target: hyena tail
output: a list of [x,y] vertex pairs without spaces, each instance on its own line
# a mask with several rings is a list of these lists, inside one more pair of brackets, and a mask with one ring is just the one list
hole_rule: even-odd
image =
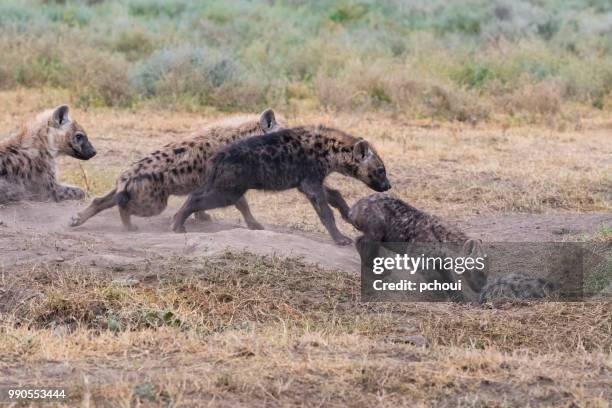
[[117,188],[117,190],[115,194],[115,200],[118,206],[122,208],[126,207],[131,197],[129,191],[128,192],[129,185],[131,180],[130,180],[122,186],[121,189]]
[[130,194],[126,191],[121,191],[117,193],[116,194],[115,198],[116,196],[117,205],[120,207],[124,208],[126,207],[128,203],[130,198]]

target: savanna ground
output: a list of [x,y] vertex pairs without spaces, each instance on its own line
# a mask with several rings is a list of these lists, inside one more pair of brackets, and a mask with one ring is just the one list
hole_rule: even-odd
[[[395,194],[487,241],[585,241],[609,251],[612,240],[612,3],[606,0],[505,0],[269,1],[195,2],[183,0],[7,0],[0,2],[0,136],[9,133],[32,114],[69,101],[73,116],[86,128],[99,153],[91,162],[60,159],[61,180],[84,187],[93,197],[110,189],[120,169],[139,156],[208,122],[237,112],[256,113],[270,105],[291,124],[322,122],[370,139],[386,162]],[[520,303],[491,307],[443,303],[367,304],[360,302],[357,253],[351,248],[334,247],[307,201],[294,191],[280,194],[248,193],[253,212],[267,231],[247,231],[235,209],[214,210],[212,224],[187,223],[188,235],[168,233],[171,215],[181,200],[173,199],[167,212],[150,220],[136,219],[140,232],[124,234],[115,209],[101,214],[75,230],[67,227],[69,217],[86,203],[22,203],[0,206],[0,385],[68,386],[70,398],[64,406],[399,406],[609,406],[612,399],[612,325],[610,267],[585,281],[591,299],[578,303]],[[351,203],[371,192],[357,181],[333,175],[329,180]],[[357,232],[339,219],[339,228],[354,238]]]
[[[116,210],[106,211],[76,230],[66,227],[71,214],[86,203],[23,203],[0,207],[0,248],[3,256],[0,272],[0,385],[68,386],[71,406],[325,405],[518,406],[607,406],[612,398],[612,319],[609,275],[591,283],[600,298],[580,303],[511,304],[495,308],[444,303],[370,304],[360,303],[358,259],[353,249],[334,247],[307,201],[294,191],[276,194],[248,193],[254,214],[267,226],[267,231],[247,231],[235,209],[213,211],[214,222],[203,225],[188,222],[186,236],[168,232],[172,211],[182,200],[175,199],[166,213],[150,220],[137,219],[139,233],[122,233]],[[389,114],[305,113],[299,116],[283,115],[289,124],[323,122],[368,138],[384,157],[395,193],[413,204],[455,222],[474,235],[489,240],[512,241],[587,240],[610,245],[612,120],[598,115],[584,121],[580,131],[543,126],[515,127],[410,120]],[[173,140],[219,116],[152,109],[131,110],[92,108],[71,113],[87,130],[100,154],[87,163],[67,158],[60,160],[61,179],[86,188],[93,196],[109,189],[122,166],[166,141]],[[1,92],[0,129],[13,129],[25,116],[70,97],[59,90],[21,90]],[[362,183],[335,175],[329,183],[342,191],[350,203],[370,192]],[[340,220],[341,229],[355,238],[357,232]]]

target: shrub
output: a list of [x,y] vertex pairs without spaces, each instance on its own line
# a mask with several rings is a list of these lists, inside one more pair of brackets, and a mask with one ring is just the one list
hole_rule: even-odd
[[161,104],[178,104],[196,109],[204,105],[226,110],[253,110],[269,105],[325,106],[336,109],[380,109],[411,114],[463,120],[486,117],[490,113],[552,115],[570,101],[598,109],[608,109],[612,84],[612,20],[608,17],[612,7],[604,0],[576,0],[559,7],[558,1],[507,0],[450,2],[435,0],[334,2],[330,0],[279,2],[240,0],[233,2],[189,2],[185,0],[21,0],[4,0],[0,6],[0,88],[48,86],[69,89],[82,104],[128,106],[138,99],[149,99]]
[[140,95],[146,98],[158,97],[166,100],[175,102],[182,98],[196,102],[200,105],[215,105],[224,109],[247,107],[246,103],[258,98],[260,106],[265,99],[260,90],[252,90],[257,88],[252,80],[246,74],[235,56],[215,51],[208,48],[183,46],[179,48],[167,48],[156,52],[133,69],[130,76],[130,82]]
[[162,16],[173,18],[178,16],[186,10],[186,3],[182,1],[176,0],[133,0],[129,2],[129,13],[135,16],[152,18]]
[[111,47],[114,50],[125,55],[130,60],[137,60],[142,57],[149,55],[154,49],[154,45],[152,40],[146,32],[142,30],[135,29],[122,31],[114,41]]

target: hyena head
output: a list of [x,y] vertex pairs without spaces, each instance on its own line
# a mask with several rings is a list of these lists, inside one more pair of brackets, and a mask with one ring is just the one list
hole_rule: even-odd
[[278,123],[274,112],[270,107],[261,113],[259,121],[259,125],[261,132],[265,133],[269,133],[277,131],[283,129],[284,127],[282,123]]
[[66,105],[61,105],[53,110],[48,123],[47,135],[50,149],[58,154],[64,154],[82,160],[88,160],[96,155],[96,150],[89,141],[86,133],[82,127],[75,121],[71,120],[69,116],[69,107]]
[[360,139],[353,145],[352,154],[350,158],[350,166],[352,175],[363,182],[372,189],[378,192],[383,192],[390,189],[391,185],[387,177],[384,163],[377,153],[366,140]]
[[[485,270],[479,270],[475,268],[466,270],[466,274],[467,282],[471,289],[476,292],[480,292],[486,284],[488,277]],[[484,259],[486,258],[486,254],[484,250],[480,239],[467,239],[464,244],[461,252],[464,257],[475,259],[479,258]]]

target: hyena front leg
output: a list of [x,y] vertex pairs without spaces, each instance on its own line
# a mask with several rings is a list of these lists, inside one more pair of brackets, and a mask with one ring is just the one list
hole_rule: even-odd
[[373,267],[373,262],[375,257],[378,256],[381,244],[379,240],[375,240],[369,239],[365,234],[356,239],[355,245],[361,260],[362,266],[372,269]]
[[249,229],[256,230],[263,230],[264,228],[254,217],[251,212],[246,198],[243,195],[235,204],[235,206],[241,213]]
[[66,185],[57,184],[54,188],[53,195],[55,201],[75,200],[79,200],[84,199],[86,195],[84,191],[77,187]]
[[304,181],[298,188],[309,200],[317,213],[321,221],[328,231],[335,243],[339,245],[348,245],[352,243],[351,239],[340,232],[336,225],[333,213],[328,203],[325,190],[322,184],[311,181]]
[[344,199],[339,191],[325,186],[325,190],[329,204],[333,207],[337,209],[340,213],[342,217],[346,222],[351,223],[349,215],[350,208]]
[[95,198],[92,202],[86,209],[71,217],[69,226],[74,227],[79,226],[86,222],[87,220],[100,212],[104,210],[112,207],[117,204],[116,197],[116,189],[113,189],[103,197]]

